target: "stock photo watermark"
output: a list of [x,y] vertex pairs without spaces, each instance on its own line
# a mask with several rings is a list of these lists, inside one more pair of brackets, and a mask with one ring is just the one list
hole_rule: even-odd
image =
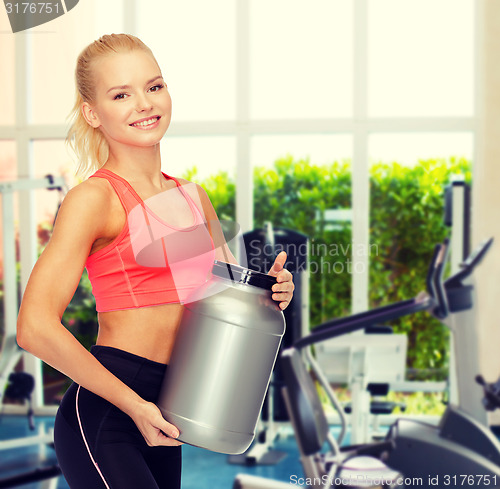
[[303,477],[296,475],[291,475],[289,483],[291,486],[306,487],[319,486],[324,487],[337,486],[358,488],[363,487],[371,488],[376,487],[423,487],[425,482],[435,485],[429,476],[427,481],[422,477],[409,477],[397,476],[397,477],[372,474],[373,475],[361,474],[346,476],[330,476],[326,474],[320,477]]
[[51,21],[63,15],[71,10],[78,4],[79,0],[58,0],[45,2],[37,1],[32,1],[4,0],[4,4],[9,20],[11,27],[13,33],[24,31]]
[[253,240],[249,242],[246,251],[249,269],[260,265],[271,266],[276,255],[282,251],[286,252],[289,258],[284,266],[291,265],[296,273],[308,269],[311,274],[320,273],[335,274],[352,273],[365,273],[367,265],[363,257],[369,257],[378,256],[379,250],[377,244],[358,244],[354,242],[346,243],[316,243],[313,238],[309,243],[301,243],[275,244],[267,243],[263,244],[260,240]]

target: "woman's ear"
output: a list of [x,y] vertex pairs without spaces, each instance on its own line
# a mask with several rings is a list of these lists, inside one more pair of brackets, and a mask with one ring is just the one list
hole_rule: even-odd
[[99,118],[99,117],[91,105],[87,102],[83,102],[81,108],[82,114],[85,119],[89,125],[90,125],[94,128],[98,128],[101,124]]

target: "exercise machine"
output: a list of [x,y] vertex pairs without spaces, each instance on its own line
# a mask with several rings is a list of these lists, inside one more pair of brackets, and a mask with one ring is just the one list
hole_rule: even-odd
[[[62,201],[66,184],[62,177],[55,177],[49,175],[44,178],[36,179],[24,179],[0,182],[0,191],[2,198],[4,303],[4,329],[0,344],[0,408],[3,403],[4,397],[28,402],[28,420],[31,432],[35,430],[31,397],[37,381],[41,381],[41,374],[37,380],[30,373],[13,371],[24,353],[16,343],[16,326],[18,310],[18,294],[14,212],[14,193],[39,189],[58,190]],[[17,487],[31,482],[46,481],[43,487],[54,489],[60,470],[56,463],[48,466],[34,468],[23,473],[0,479],[0,488]],[[17,448],[35,445],[51,445],[53,441],[53,429],[46,430],[42,424],[37,434],[17,439],[0,440],[0,452]],[[31,268],[36,258],[36,247],[32,259]],[[34,248],[37,243],[31,243]]]
[[330,383],[347,385],[351,395],[351,401],[342,405],[350,430],[350,444],[368,443],[374,436],[378,436],[378,416],[391,414],[398,407],[403,411],[406,406],[402,403],[390,402],[384,399],[392,385],[402,385],[406,372],[407,334],[393,334],[391,326],[377,326],[366,328],[364,333],[344,335],[315,346],[315,359],[321,366],[323,372]]
[[[448,241],[436,246],[427,276],[427,290],[414,298],[348,317],[330,321],[316,328],[308,335],[283,352],[280,359],[285,375],[284,395],[299,448],[304,475],[302,480],[307,487],[366,487],[417,486],[422,488],[472,485],[479,488],[500,486],[500,444],[489,428],[480,423],[470,414],[462,410],[460,405],[449,405],[437,426],[409,419],[399,419],[391,427],[385,439],[377,443],[340,447],[345,429],[345,419],[338,440],[332,437],[315,385],[306,367],[302,353],[307,359],[316,378],[337,410],[341,409],[326,377],[311,353],[310,347],[325,340],[353,332],[374,324],[378,324],[422,311],[427,311],[451,327],[455,338],[456,359],[459,366],[462,359],[458,352],[465,352],[463,328],[472,327],[460,318],[472,309],[474,287],[467,281],[492,244],[492,239],[484,242],[465,260],[459,271],[444,281],[443,275],[448,253]],[[284,483],[239,474],[234,481],[234,489],[285,488]],[[321,450],[327,441],[330,450],[325,453]],[[466,372],[473,378],[477,372]]]
[[[390,326],[383,325],[367,328],[362,331],[325,341],[315,346],[315,357],[330,382],[334,384],[346,384],[351,396],[351,402],[344,404],[344,409],[349,422],[350,444],[369,443],[374,436],[378,436],[378,423],[380,419],[387,424],[388,419],[394,420],[393,412],[397,407],[404,412],[405,406],[399,403],[389,402],[381,396],[386,396],[390,390],[416,392],[446,392],[452,403],[458,403],[459,390],[461,394],[461,406],[483,424],[487,423],[486,413],[481,404],[477,386],[472,377],[467,374],[457,377],[457,370],[470,371],[479,371],[478,335],[474,327],[466,329],[468,350],[466,356],[462,355],[461,365],[457,367],[454,354],[453,335],[450,335],[448,376],[447,381],[421,381],[405,380],[406,372],[406,334],[381,334],[384,328],[391,332]],[[450,228],[449,257],[451,273],[456,273],[470,252],[470,232],[471,222],[470,215],[471,197],[470,186],[458,175],[445,187],[444,202],[444,225]],[[343,221],[352,221],[352,211],[348,210],[317,211],[317,219],[323,226],[338,227]],[[475,324],[475,317],[467,317],[462,320]]]

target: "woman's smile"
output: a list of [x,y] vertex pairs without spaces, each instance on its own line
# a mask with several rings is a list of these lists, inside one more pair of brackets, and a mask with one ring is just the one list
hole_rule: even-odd
[[143,130],[149,130],[158,127],[161,116],[152,116],[150,117],[141,119],[129,125],[132,127],[137,128]]

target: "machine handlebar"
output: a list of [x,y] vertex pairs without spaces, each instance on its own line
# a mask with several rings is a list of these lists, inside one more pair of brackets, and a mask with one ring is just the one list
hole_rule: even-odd
[[475,379],[477,383],[483,387],[484,397],[482,401],[484,408],[488,411],[493,411],[500,407],[500,379],[494,383],[487,383],[482,375],[477,375]]
[[421,311],[428,311],[440,319],[446,318],[450,312],[458,312],[472,307],[472,286],[462,284],[463,279],[469,276],[485,255],[493,242],[493,237],[482,242],[470,255],[461,266],[461,270],[443,282],[443,274],[448,255],[449,240],[445,239],[443,243],[436,245],[428,270],[426,279],[427,293],[422,292],[414,298],[374,309],[353,315],[328,321],[314,328],[311,333],[295,342],[293,346],[298,349],[329,339],[362,329],[371,325],[395,319]]

